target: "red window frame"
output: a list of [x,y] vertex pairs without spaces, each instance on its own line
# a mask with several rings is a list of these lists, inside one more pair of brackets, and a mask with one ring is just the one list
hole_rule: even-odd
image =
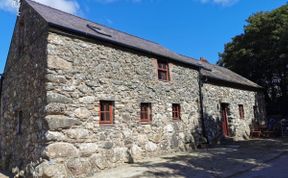
[[158,62],[158,78],[159,80],[168,81],[170,80],[169,69],[169,64],[167,62],[159,61]]
[[151,103],[141,103],[140,106],[140,122],[144,123],[148,123],[152,121],[152,110]]
[[180,120],[181,118],[181,108],[180,104],[172,104],[172,116],[173,120]]
[[244,106],[242,105],[238,105],[239,107],[239,113],[240,119],[244,119]]
[[113,124],[114,114],[114,102],[112,101],[100,101],[99,111],[100,121],[99,119],[99,124]]

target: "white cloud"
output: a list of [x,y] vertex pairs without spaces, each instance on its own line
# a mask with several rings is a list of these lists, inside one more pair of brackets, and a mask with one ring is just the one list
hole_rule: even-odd
[[[79,11],[79,5],[76,0],[33,0],[36,2],[52,7],[63,11],[68,13],[75,14]],[[16,2],[19,0],[0,0],[0,10],[15,12],[17,11],[18,7]]]
[[18,8],[18,1],[12,0],[0,0],[0,10],[8,11],[12,12],[16,12]]
[[240,0],[200,0],[200,2],[205,3],[211,3],[218,4],[223,6],[227,6],[232,5],[239,1]]
[[63,11],[68,13],[75,14],[76,14],[79,9],[79,3],[78,5],[77,1],[73,0],[33,0],[35,1],[46,5]]

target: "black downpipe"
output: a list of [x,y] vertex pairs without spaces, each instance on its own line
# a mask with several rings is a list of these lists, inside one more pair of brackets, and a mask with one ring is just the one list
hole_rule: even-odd
[[199,91],[200,107],[200,115],[202,130],[202,134],[205,139],[206,139],[207,143],[208,145],[209,143],[209,142],[208,138],[206,134],[206,130],[204,116],[203,101],[202,87],[203,85],[202,78],[201,69],[199,69],[199,80],[198,78]]

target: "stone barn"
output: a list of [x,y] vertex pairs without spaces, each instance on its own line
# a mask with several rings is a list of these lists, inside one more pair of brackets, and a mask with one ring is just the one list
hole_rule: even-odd
[[1,113],[0,117],[1,165],[5,168],[10,170],[15,167],[45,178],[76,177],[86,177],[105,169],[115,167],[124,163],[130,163],[147,157],[179,151],[188,151],[195,147],[202,140],[206,140],[210,143],[223,138],[243,139],[248,137],[250,132],[250,126],[253,120],[260,120],[264,118],[265,113],[260,86],[224,68],[207,63],[204,59],[198,60],[177,54],[156,43],[134,36],[28,0],[21,0],[20,15],[17,20],[3,76],[1,78]]

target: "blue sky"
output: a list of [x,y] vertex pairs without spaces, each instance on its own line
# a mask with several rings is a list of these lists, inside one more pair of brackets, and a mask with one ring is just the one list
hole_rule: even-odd
[[[215,63],[218,59],[218,53],[223,51],[224,44],[230,41],[233,36],[242,33],[245,20],[252,14],[261,11],[269,11],[287,3],[287,0],[59,0],[55,1],[49,0],[34,0],[83,17],[88,19],[143,38],[154,41],[178,53],[190,56],[195,58],[206,57],[211,63]],[[0,0],[0,19],[1,23],[0,34],[0,72],[2,73],[6,60],[13,31],[15,23],[16,15],[13,0]]]

